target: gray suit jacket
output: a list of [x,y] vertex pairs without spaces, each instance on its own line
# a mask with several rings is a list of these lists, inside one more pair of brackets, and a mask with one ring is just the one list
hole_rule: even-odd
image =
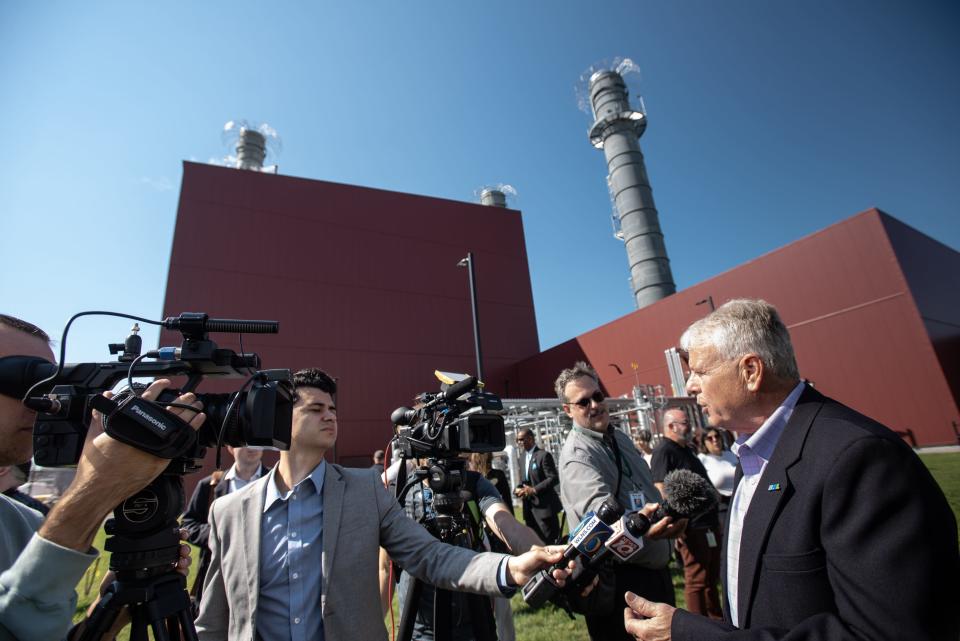
[[[323,484],[323,534],[321,607],[326,641],[365,640],[387,640],[387,635],[380,609],[378,563],[380,545],[405,570],[427,582],[451,590],[478,592],[499,596],[495,572],[505,555],[475,552],[442,544],[406,515],[397,502],[383,487],[378,476],[368,469],[355,470],[328,463]],[[212,556],[196,627],[201,640],[251,641],[256,638],[256,616],[258,604],[261,519],[268,476],[214,502],[210,517],[209,544]]]

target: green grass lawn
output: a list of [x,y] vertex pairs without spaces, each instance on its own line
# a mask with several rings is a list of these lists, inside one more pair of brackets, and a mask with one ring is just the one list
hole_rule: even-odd
[[[576,621],[571,621],[564,612],[551,605],[538,610],[528,609],[519,594],[511,599],[518,641],[553,641],[557,639],[572,641],[587,641],[588,637],[582,616],[577,616]],[[921,454],[922,459],[943,490],[958,522],[960,522],[960,453]],[[78,597],[77,619],[81,617],[95,596],[102,576],[106,570],[108,561],[104,553],[96,564],[92,565],[77,587]],[[674,584],[678,607],[684,604],[682,588],[682,574],[675,563],[673,569]],[[105,537],[102,529],[94,543],[97,548],[102,550]],[[117,638],[121,641],[128,641],[128,628]],[[192,584],[196,569],[192,566],[189,580]],[[199,557],[195,548],[193,556],[195,562]],[[389,630],[391,620],[387,617],[387,626]],[[399,626],[399,613],[395,621]]]

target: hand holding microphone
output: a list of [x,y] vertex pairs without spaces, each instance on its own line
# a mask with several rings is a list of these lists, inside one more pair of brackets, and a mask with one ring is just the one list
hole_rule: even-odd
[[613,532],[610,524],[615,523],[622,514],[622,510],[613,499],[608,498],[596,511],[587,513],[570,536],[570,541],[563,553],[562,559],[549,570],[540,572],[528,581],[522,588],[523,599],[532,608],[537,608],[546,603],[560,588],[551,576],[551,570],[565,568],[570,561],[580,558],[588,559],[602,552],[605,542]]
[[569,590],[578,592],[590,583],[596,574],[596,568],[602,559],[611,553],[619,562],[627,562],[643,548],[643,537],[662,520],[668,517],[677,520],[694,518],[714,508],[718,502],[718,495],[709,481],[693,472],[680,469],[668,473],[664,480],[664,498],[661,504],[649,504],[642,509],[627,513],[611,524],[612,534],[605,540],[603,550],[584,559],[583,567],[575,571],[568,582]]

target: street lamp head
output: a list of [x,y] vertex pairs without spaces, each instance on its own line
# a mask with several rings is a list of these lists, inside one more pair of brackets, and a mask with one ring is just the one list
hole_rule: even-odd
[[460,260],[457,264],[458,267],[465,267],[469,266],[469,256]]

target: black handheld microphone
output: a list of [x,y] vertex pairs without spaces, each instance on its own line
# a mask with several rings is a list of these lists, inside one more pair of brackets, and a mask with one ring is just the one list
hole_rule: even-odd
[[587,560],[598,554],[603,554],[605,541],[614,533],[609,524],[615,523],[623,513],[622,508],[611,498],[607,498],[595,512],[588,512],[570,535],[570,542],[563,553],[563,558],[548,570],[540,571],[522,587],[523,600],[532,608],[540,607],[556,594],[559,588],[552,576],[552,570],[565,568],[570,561],[579,557]]
[[653,524],[668,516],[676,520],[694,518],[714,508],[718,502],[718,496],[711,483],[696,473],[686,470],[675,470],[664,476],[664,499],[650,519],[639,511],[628,512],[612,524],[612,534],[606,539],[603,550],[598,554],[585,559],[582,570],[576,572],[568,583],[569,589],[578,591],[591,582],[596,574],[595,566],[610,553],[621,562],[629,560],[643,548],[642,538]]

